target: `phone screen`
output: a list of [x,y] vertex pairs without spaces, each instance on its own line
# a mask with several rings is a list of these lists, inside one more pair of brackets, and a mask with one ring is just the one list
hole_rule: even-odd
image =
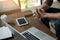
[[19,24],[23,24],[26,23],[25,19],[24,18],[22,19],[18,19]]

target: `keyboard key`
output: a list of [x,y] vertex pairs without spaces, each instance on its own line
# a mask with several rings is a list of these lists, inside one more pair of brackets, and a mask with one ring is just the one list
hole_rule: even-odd
[[29,40],[41,40],[39,39],[30,33],[29,32],[25,32],[23,35]]

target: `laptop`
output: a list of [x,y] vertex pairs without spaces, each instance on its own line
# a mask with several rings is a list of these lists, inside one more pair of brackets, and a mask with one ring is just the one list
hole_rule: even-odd
[[21,33],[27,40],[56,40],[56,39],[52,37],[38,29],[34,27],[32,27],[27,30]]

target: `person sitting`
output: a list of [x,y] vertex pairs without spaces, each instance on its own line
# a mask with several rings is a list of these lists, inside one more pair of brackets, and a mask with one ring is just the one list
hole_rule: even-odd
[[[45,0],[42,4],[40,8],[39,9],[35,9],[37,10],[33,13],[36,15],[33,16],[37,19],[41,18],[42,22],[49,28],[51,28],[49,26],[49,22],[50,20],[54,20],[55,25],[54,23],[55,27],[55,29],[57,37],[60,39],[60,8],[57,8],[51,7],[53,4],[54,3],[53,0]],[[60,0],[57,0],[59,4]]]

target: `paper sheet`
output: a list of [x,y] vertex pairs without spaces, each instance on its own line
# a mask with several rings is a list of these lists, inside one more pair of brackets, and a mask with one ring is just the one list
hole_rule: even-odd
[[8,27],[4,27],[4,26],[0,28],[0,39],[3,39],[7,38],[12,37],[12,34]]

